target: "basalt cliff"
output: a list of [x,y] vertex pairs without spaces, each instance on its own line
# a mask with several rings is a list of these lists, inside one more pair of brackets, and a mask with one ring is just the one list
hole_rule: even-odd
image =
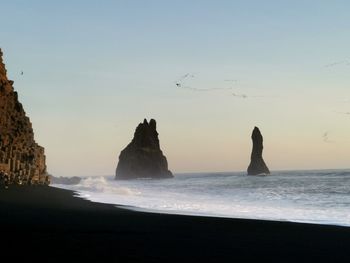
[[169,178],[173,177],[172,173],[168,169],[168,165],[167,160],[160,149],[160,145],[156,128],[156,122],[153,118],[149,122],[149,124],[145,118],[144,122],[139,124],[135,131],[133,140],[128,144],[126,148],[121,151],[118,164],[116,170],[116,179],[125,179],[148,178],[158,179],[165,178]]
[[2,181],[6,181],[6,184],[21,184],[19,185],[40,184],[45,185],[49,184],[49,178],[46,172],[44,149],[35,142],[34,135],[31,123],[18,99],[18,93],[13,89],[13,80],[8,80],[4,63],[2,57],[3,54],[0,48],[0,176]]
[[263,138],[258,127],[255,127],[252,133],[251,139],[252,137],[253,146],[251,156],[251,161],[249,166],[247,170],[248,174],[249,175],[253,175],[270,174],[270,172],[262,157],[263,147]]

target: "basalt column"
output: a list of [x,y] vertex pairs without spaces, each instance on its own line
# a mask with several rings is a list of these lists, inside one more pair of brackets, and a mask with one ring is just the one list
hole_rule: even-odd
[[31,123],[18,99],[18,93],[13,89],[13,80],[8,80],[5,67],[2,57],[3,54],[0,48],[0,171],[1,179],[5,178],[11,183],[24,184],[49,184],[49,178],[46,172],[44,149],[35,142],[34,135]]

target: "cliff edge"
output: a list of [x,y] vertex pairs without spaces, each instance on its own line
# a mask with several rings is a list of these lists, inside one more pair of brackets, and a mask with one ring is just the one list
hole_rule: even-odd
[[49,185],[49,178],[46,172],[46,166],[45,161],[44,148],[37,144],[34,139],[34,134],[30,120],[26,115],[22,105],[19,101],[17,92],[13,88],[14,81],[7,79],[7,72],[2,57],[3,54],[0,48],[0,177],[0,181],[10,184],[18,184],[22,185],[37,184]]

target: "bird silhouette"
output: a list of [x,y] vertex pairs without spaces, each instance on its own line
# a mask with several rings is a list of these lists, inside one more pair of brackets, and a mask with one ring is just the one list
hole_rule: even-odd
[[347,115],[350,115],[350,112],[339,112],[335,111],[335,113]]
[[329,68],[341,65],[348,65],[346,66],[350,65],[350,63],[349,59],[343,59],[345,60],[337,61],[324,65],[325,68]]
[[233,96],[237,98],[247,99],[250,98],[270,98],[268,97],[262,96],[250,95],[244,94],[232,93],[232,97]]
[[330,140],[329,137],[329,131],[325,132],[322,136],[323,141],[326,143],[334,143],[334,141]]

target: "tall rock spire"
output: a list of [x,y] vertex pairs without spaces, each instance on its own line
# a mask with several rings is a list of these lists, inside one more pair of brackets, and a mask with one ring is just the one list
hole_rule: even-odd
[[167,160],[160,149],[160,145],[156,128],[156,121],[152,118],[149,123],[144,118],[144,121],[138,125],[135,131],[133,140],[129,143],[125,149],[121,151],[118,164],[116,170],[116,179],[154,178],[169,178],[173,177],[172,173],[168,169],[168,165]]
[[263,138],[258,127],[255,127],[252,133],[251,139],[252,137],[253,146],[251,156],[251,161],[249,166],[247,170],[248,174],[249,175],[270,174],[270,172],[262,157],[263,147]]
[[22,105],[18,100],[18,94],[13,88],[13,81],[7,79],[6,70],[2,56],[3,54],[0,48],[0,171],[2,175],[6,173],[10,183],[27,184],[48,184],[49,180],[46,171],[44,148],[35,143],[32,125],[24,110]]

